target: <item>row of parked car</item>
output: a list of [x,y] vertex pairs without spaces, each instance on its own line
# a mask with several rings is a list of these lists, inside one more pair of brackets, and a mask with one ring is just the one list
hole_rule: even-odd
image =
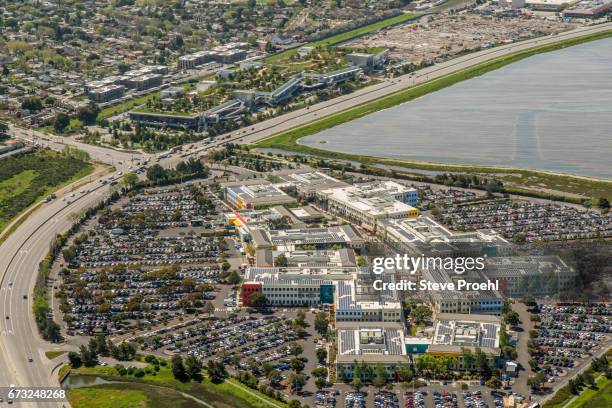
[[405,395],[406,404],[406,408],[425,408],[425,399],[426,393],[421,391],[416,391],[414,392],[406,392]]

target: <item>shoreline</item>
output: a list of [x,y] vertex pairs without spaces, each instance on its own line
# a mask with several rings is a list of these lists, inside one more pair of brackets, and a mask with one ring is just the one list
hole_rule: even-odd
[[[425,95],[498,69],[537,54],[545,53],[601,39],[612,37],[612,30],[602,31],[543,45],[539,45],[482,63],[396,92],[376,100],[351,108],[347,109],[255,142],[249,146],[253,148],[270,148],[288,152],[300,153],[323,158],[354,161],[365,164],[377,164],[398,166],[407,169],[490,174],[507,172],[512,176],[561,179],[577,182],[586,182],[598,185],[599,193],[587,194],[593,198],[612,196],[612,180],[600,177],[530,168],[498,167],[473,165],[449,164],[424,161],[408,161],[384,157],[346,153],[299,144],[299,139],[376,112],[406,103]],[[575,195],[577,191],[561,191]],[[546,184],[539,188],[550,188]],[[523,188],[529,188],[519,181]],[[503,181],[505,177],[499,177]]]

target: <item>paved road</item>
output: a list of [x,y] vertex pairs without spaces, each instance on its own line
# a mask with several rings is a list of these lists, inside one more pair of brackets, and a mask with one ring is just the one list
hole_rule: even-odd
[[[511,54],[518,51],[598,32],[612,30],[612,22],[594,26],[581,28],[556,35],[543,37],[505,45],[469,54],[417,71],[412,75],[405,75],[370,86],[361,89],[351,94],[336,98],[313,105],[309,108],[304,108],[255,124],[251,128],[227,133],[216,138],[216,144],[229,142],[243,144],[253,143],[285,131],[362,104],[376,100],[393,93],[464,69],[494,59]],[[197,148],[192,153],[201,153],[208,147],[200,142],[194,144]]]
[[[59,200],[46,204],[27,219],[0,247],[0,315],[9,316],[9,320],[2,317],[0,325],[0,385],[15,384],[19,386],[42,386],[57,385],[56,379],[51,376],[52,363],[46,360],[43,350],[51,348],[39,338],[32,313],[31,294],[36,279],[38,263],[46,253],[50,242],[57,233],[67,230],[71,223],[71,214],[80,212],[103,198],[110,188],[95,181],[84,188],[92,191],[76,197],[70,205]],[[499,47],[468,55],[418,71],[412,76],[405,76],[368,87],[351,94],[302,109],[260,123],[243,133],[233,132],[220,138],[213,144],[206,146],[201,143],[195,143],[196,148],[183,156],[202,154],[207,148],[231,141],[235,143],[250,143],[338,112],[382,97],[389,94],[503,55],[534,46],[555,42],[560,40],[611,29],[612,22],[598,26],[583,28],[555,36],[531,40]],[[124,172],[131,161],[148,155],[134,154],[81,143],[71,138],[52,137],[41,133],[14,128],[15,135],[31,140],[36,137],[39,143],[60,150],[66,143],[88,152],[93,159],[112,164]],[[165,166],[171,166],[181,159],[176,155],[159,163]],[[27,361],[28,357],[33,358],[32,364]],[[46,404],[50,406],[57,406],[62,404]],[[23,299],[23,295],[28,295],[28,299]]]

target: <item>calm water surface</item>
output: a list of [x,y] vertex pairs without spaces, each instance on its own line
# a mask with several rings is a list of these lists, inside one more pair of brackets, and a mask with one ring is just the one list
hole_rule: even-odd
[[301,139],[300,144],[343,152],[374,155],[402,159],[461,164],[477,164],[540,169],[608,178],[612,178],[612,38],[610,38],[528,58],[503,68],[403,104]]

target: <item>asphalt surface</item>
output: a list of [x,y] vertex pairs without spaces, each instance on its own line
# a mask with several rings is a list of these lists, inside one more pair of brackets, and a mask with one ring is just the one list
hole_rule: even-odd
[[[31,294],[36,280],[38,264],[47,252],[49,244],[56,234],[67,230],[72,223],[70,215],[80,212],[101,200],[109,193],[110,188],[97,180],[82,188],[90,191],[70,199],[72,203],[62,202],[61,197],[43,206],[29,217],[0,247],[0,350],[0,387],[12,384],[22,387],[58,386],[56,374],[51,371],[57,363],[46,359],[44,352],[55,347],[40,339],[33,317]],[[204,153],[208,149],[227,142],[238,143],[252,143],[269,137],[273,135],[355,106],[378,99],[392,93],[466,68],[489,60],[538,45],[543,45],[561,40],[612,29],[612,22],[601,25],[583,28],[557,35],[502,46],[457,58],[419,71],[411,75],[384,81],[351,94],[302,109],[256,124],[250,130],[221,135],[213,144],[194,143],[195,148],[159,162],[166,168],[187,157]],[[88,152],[93,159],[114,165],[118,170],[112,176],[119,177],[118,171],[128,171],[131,162],[152,156],[84,144],[70,138],[58,137],[12,127],[15,136],[36,140],[39,144],[61,150],[66,143]],[[28,403],[21,406],[68,406],[68,403]]]

